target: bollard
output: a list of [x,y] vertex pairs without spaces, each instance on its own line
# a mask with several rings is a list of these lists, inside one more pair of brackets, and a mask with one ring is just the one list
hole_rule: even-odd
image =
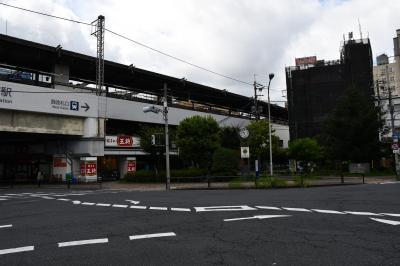
[[341,175],[341,184],[344,184],[344,177],[342,172]]
[[208,177],[207,180],[208,184],[208,188],[210,188],[210,177]]
[[68,179],[67,182],[67,188],[70,189],[70,179]]
[[362,176],[363,184],[365,184],[365,175],[363,173]]
[[38,180],[37,183],[37,184],[40,189],[41,184],[40,180]]
[[99,189],[102,189],[102,177],[99,176],[98,179],[99,185]]

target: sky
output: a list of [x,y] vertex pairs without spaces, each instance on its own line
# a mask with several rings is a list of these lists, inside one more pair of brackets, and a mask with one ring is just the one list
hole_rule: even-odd
[[[268,73],[274,73],[275,77],[271,83],[271,101],[284,101],[286,85],[285,78],[285,66],[295,65],[295,58],[307,56],[315,56],[319,59],[331,60],[339,58],[340,45],[344,35],[354,31],[354,38],[359,38],[360,34],[358,21],[360,21],[363,38],[370,37],[374,57],[383,53],[393,56],[393,38],[400,25],[398,18],[400,7],[399,0],[253,0],[111,0],[96,1],[92,0],[81,1],[77,0],[3,0],[1,2],[54,15],[91,23],[100,15],[104,15],[106,28],[174,56],[219,73],[250,83],[255,79],[262,84],[268,84]],[[64,49],[96,56],[96,39],[91,34],[91,27],[37,15],[0,5],[0,33],[9,35],[53,46],[61,45]],[[105,59],[164,74],[236,93],[250,97],[254,94],[252,86],[217,76],[161,55],[143,47],[106,33],[105,40]],[[266,94],[264,90],[262,98],[266,100]]]

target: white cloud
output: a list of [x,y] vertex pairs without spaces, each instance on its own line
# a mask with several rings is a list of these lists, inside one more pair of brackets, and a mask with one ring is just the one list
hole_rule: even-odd
[[[398,26],[396,18],[400,9],[400,1],[388,0],[384,2],[377,0],[329,1],[305,0],[280,1],[268,0],[225,0],[215,1],[175,0],[123,1],[110,0],[102,1],[44,0],[34,1],[21,0],[7,2],[19,6],[70,18],[91,22],[101,13],[106,16],[106,27],[139,41],[183,59],[235,78],[251,82],[255,73],[260,82],[267,83],[267,74],[273,71],[276,75],[271,87],[275,89],[272,94],[273,100],[282,100],[280,90],[286,89],[284,65],[293,65],[295,57],[315,55],[322,59],[338,59],[342,35],[352,30],[358,38],[358,25],[357,21],[359,17],[365,37],[369,33],[374,55],[385,52],[389,54],[393,53],[392,39]],[[95,40],[90,35],[89,27],[56,20],[8,8],[2,7],[0,11],[0,26],[8,20],[8,31],[11,35],[56,46],[60,43],[64,48],[84,53],[95,55]],[[222,78],[170,59],[139,46],[106,34],[106,58],[127,64],[177,77],[185,77],[192,81],[246,95],[252,96],[252,87]]]

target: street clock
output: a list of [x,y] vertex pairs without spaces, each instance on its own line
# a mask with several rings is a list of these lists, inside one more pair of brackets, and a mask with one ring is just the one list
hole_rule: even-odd
[[245,139],[246,138],[249,136],[249,132],[246,128],[242,127],[239,132],[240,137]]

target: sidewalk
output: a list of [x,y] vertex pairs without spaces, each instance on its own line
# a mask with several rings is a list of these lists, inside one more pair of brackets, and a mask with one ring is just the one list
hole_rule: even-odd
[[[70,190],[80,190],[84,189],[91,190],[97,190],[101,189],[106,190],[116,190],[139,191],[161,191],[165,190],[165,183],[128,183],[117,181],[111,181],[107,182],[99,183],[75,184],[71,185]],[[226,182],[211,182],[209,188],[207,182],[175,183],[171,183],[171,189],[175,190],[194,189],[235,189],[239,188],[248,189],[254,188],[254,181],[245,181],[240,182],[240,186],[233,188],[232,183]],[[306,180],[307,187],[329,186],[352,185],[362,185],[362,177],[344,177],[344,184],[341,183],[341,177],[322,177],[321,179],[315,180]],[[43,184],[39,187],[34,184],[17,184],[12,188],[7,185],[0,186],[0,190],[9,189],[36,189],[40,190],[55,189],[67,189],[67,184]],[[365,184],[380,184],[384,183],[397,182],[395,176],[380,176],[378,177],[365,177]],[[284,178],[280,178],[287,181],[287,187],[296,187],[294,181]]]

